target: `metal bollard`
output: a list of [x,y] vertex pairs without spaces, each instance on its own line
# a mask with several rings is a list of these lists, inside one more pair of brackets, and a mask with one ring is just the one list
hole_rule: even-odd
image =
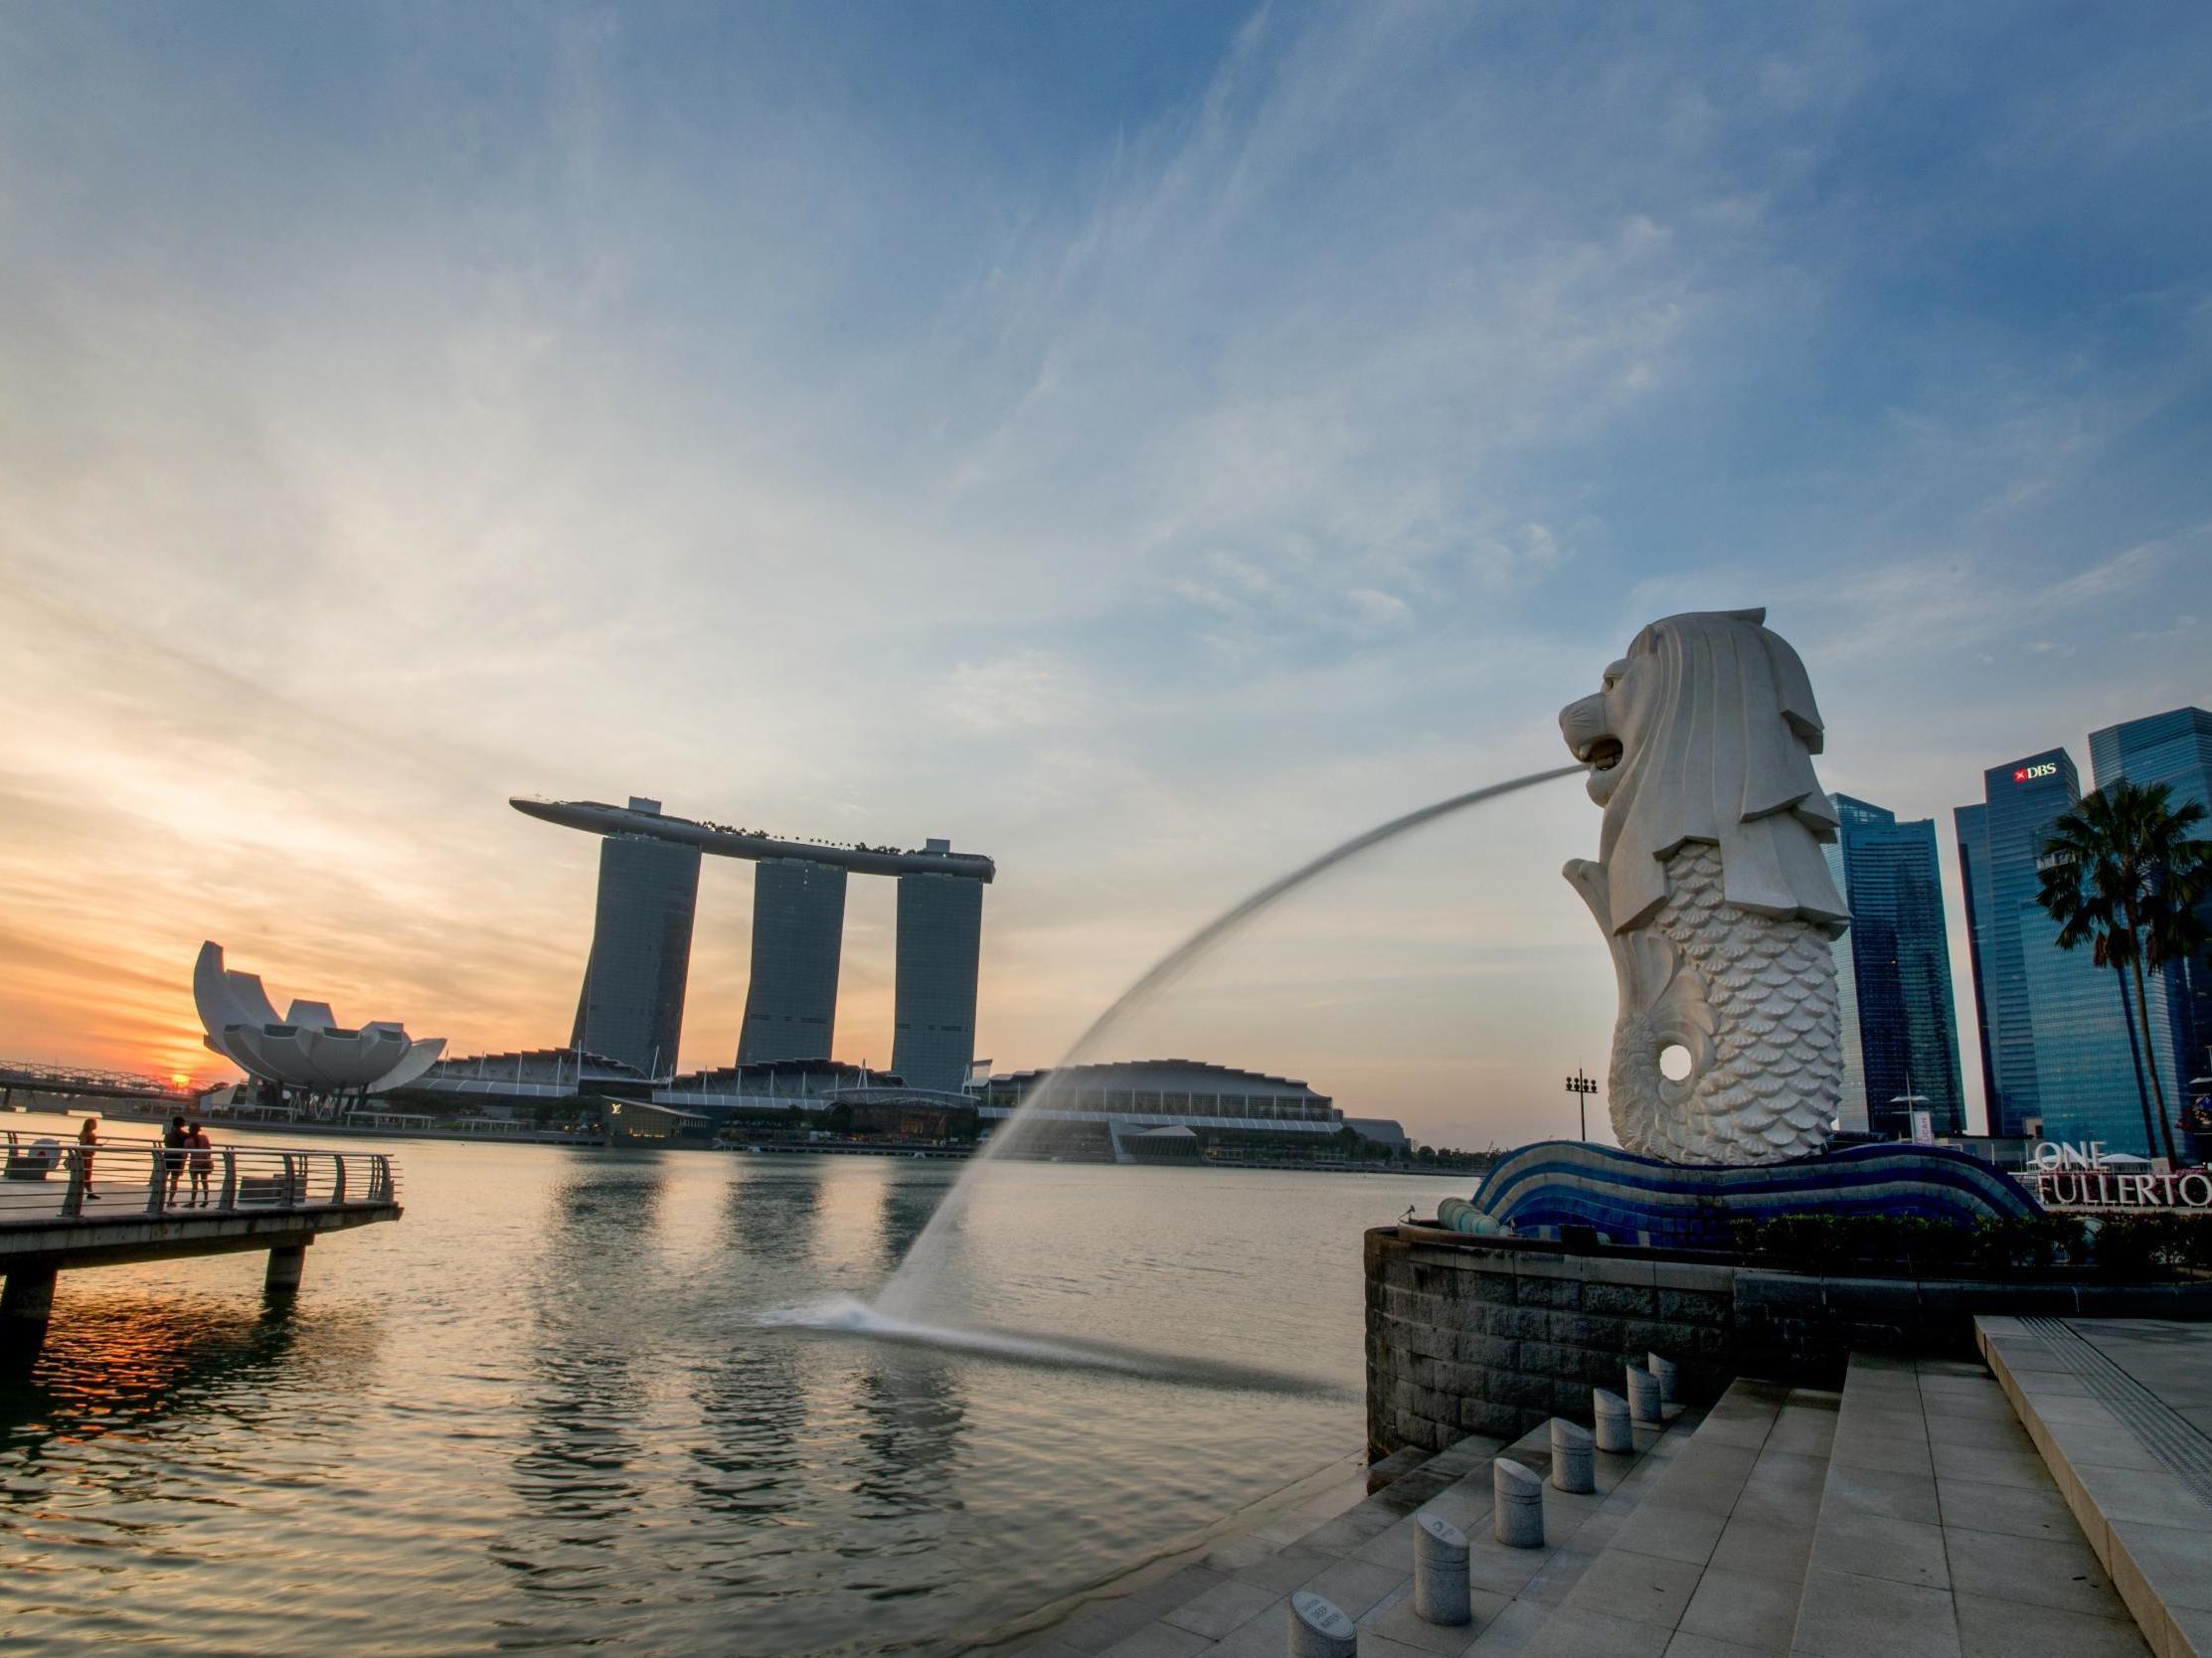
[[1524,1465],[1501,1457],[1493,1463],[1494,1533],[1497,1542],[1514,1548],[1540,1548],[1545,1544],[1541,1484],[1536,1474]]
[[1662,1404],[1673,1404],[1678,1402],[1678,1366],[1676,1362],[1654,1352],[1647,1354],[1647,1368],[1657,1384]]
[[1594,1443],[1598,1450],[1616,1453],[1626,1453],[1633,1451],[1633,1437],[1627,1401],[1620,1395],[1601,1388],[1593,1388]]
[[1446,1626],[1464,1625],[1471,1621],[1469,1544],[1463,1532],[1438,1515],[1417,1514],[1414,1541],[1414,1607],[1417,1616],[1427,1623]]
[[1634,1422],[1655,1425],[1663,1421],[1658,1381],[1647,1369],[1633,1365],[1624,1366],[1625,1391],[1630,1416]]
[[1550,1423],[1552,1466],[1552,1484],[1565,1493],[1587,1494],[1595,1491],[1592,1432],[1567,1419],[1556,1417]]
[[1357,1647],[1356,1630],[1352,1620],[1325,1597],[1305,1589],[1291,1594],[1287,1617],[1287,1658],[1356,1658]]

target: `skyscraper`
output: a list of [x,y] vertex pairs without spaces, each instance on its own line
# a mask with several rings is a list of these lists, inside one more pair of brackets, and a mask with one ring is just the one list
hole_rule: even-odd
[[805,859],[781,858],[757,864],[750,975],[738,1064],[831,1058],[847,878],[846,869]]
[[2037,856],[2051,823],[2079,799],[2078,772],[2064,748],[2054,748],[1984,771],[1984,804],[1957,809],[1956,815],[1972,949],[1973,973],[1990,1133],[2006,1135],[2026,1134],[2028,1123],[2043,1116],[2021,924],[2025,911],[2036,910]]
[[958,1090],[973,1060],[982,889],[975,879],[932,873],[902,874],[898,886],[897,971],[893,1068],[910,1087]]
[[[2078,772],[2065,749],[2051,749],[1985,771],[1983,805],[1958,808],[1956,815],[1970,929],[1979,1031],[1991,1132],[2078,1141],[2098,1138],[2112,1148],[2155,1156],[2165,1151],[2144,1125],[2137,1054],[2119,974],[2097,966],[2087,946],[2064,952],[2056,946],[2057,926],[2037,903],[2039,854],[2054,820],[2079,800]],[[2163,985],[2152,985],[2153,1027],[2168,1019]],[[2174,1098],[2170,1077],[2162,1067],[2170,1104]]]
[[1900,823],[1891,811],[1845,795],[1836,795],[1840,829],[1835,849],[1852,917],[1848,953],[1849,993],[1845,998],[1846,1086],[1852,1082],[1854,1061],[1868,1129],[1892,1138],[1911,1132],[1908,1108],[1891,1102],[1911,1093],[1925,1098],[1937,1133],[1963,1131],[1964,1105],[1934,820]]
[[[2193,833],[2200,838],[2212,838],[2212,714],[2201,708],[2187,707],[2093,732],[2090,737],[2094,777],[2100,790],[2123,778],[2140,784],[2166,783],[2173,807],[2194,803],[2209,814]],[[2212,946],[2182,962],[2170,963],[2163,973],[2173,1074],[2183,1079],[2212,1073],[2207,1047],[2212,1045]],[[2212,896],[2199,909],[2200,916],[2212,924]]]
[[[572,1035],[572,1046],[616,1060],[647,1075],[666,1076],[676,1070],[700,869],[700,849],[642,835],[612,834],[602,839],[593,941]],[[632,796],[630,809],[657,813],[659,802]]]

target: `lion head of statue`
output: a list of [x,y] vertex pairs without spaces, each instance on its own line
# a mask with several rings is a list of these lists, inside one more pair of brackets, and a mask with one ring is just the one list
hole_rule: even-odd
[[1647,625],[1604,674],[1602,689],[1567,706],[1559,717],[1568,747],[1591,768],[1587,790],[1604,811],[1599,863],[1606,873],[1607,925],[1616,934],[1643,925],[1670,896],[1667,860],[1689,841],[1715,844],[1722,854],[1725,902],[1750,912],[1807,921],[1839,934],[1849,918],[1819,845],[1834,838],[1838,819],[1814,772],[1810,756],[1821,751],[1824,732],[1804,668],[1793,648],[1764,625],[1765,609],[1675,614]]

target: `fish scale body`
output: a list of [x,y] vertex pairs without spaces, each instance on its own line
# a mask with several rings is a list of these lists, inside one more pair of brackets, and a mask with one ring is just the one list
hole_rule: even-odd
[[[1628,1149],[1685,1163],[1738,1165],[1770,1162],[1822,1151],[1841,1104],[1840,1015],[1829,934],[1810,922],[1757,914],[1724,902],[1721,851],[1706,843],[1689,843],[1668,860],[1670,895],[1648,924],[1674,957],[1666,1007],[1654,1010],[1624,1008],[1616,1032],[1610,1083],[1616,1134]],[[1684,1084],[1666,1082],[1657,1056],[1687,1016],[1708,1035],[1709,1062]]]

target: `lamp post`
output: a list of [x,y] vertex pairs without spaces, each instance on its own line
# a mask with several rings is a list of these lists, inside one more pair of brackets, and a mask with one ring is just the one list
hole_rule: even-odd
[[1598,1091],[1598,1082],[1586,1076],[1579,1067],[1578,1072],[1565,1080],[1565,1090],[1578,1096],[1578,1111],[1581,1129],[1581,1139],[1587,1140],[1587,1098]]

